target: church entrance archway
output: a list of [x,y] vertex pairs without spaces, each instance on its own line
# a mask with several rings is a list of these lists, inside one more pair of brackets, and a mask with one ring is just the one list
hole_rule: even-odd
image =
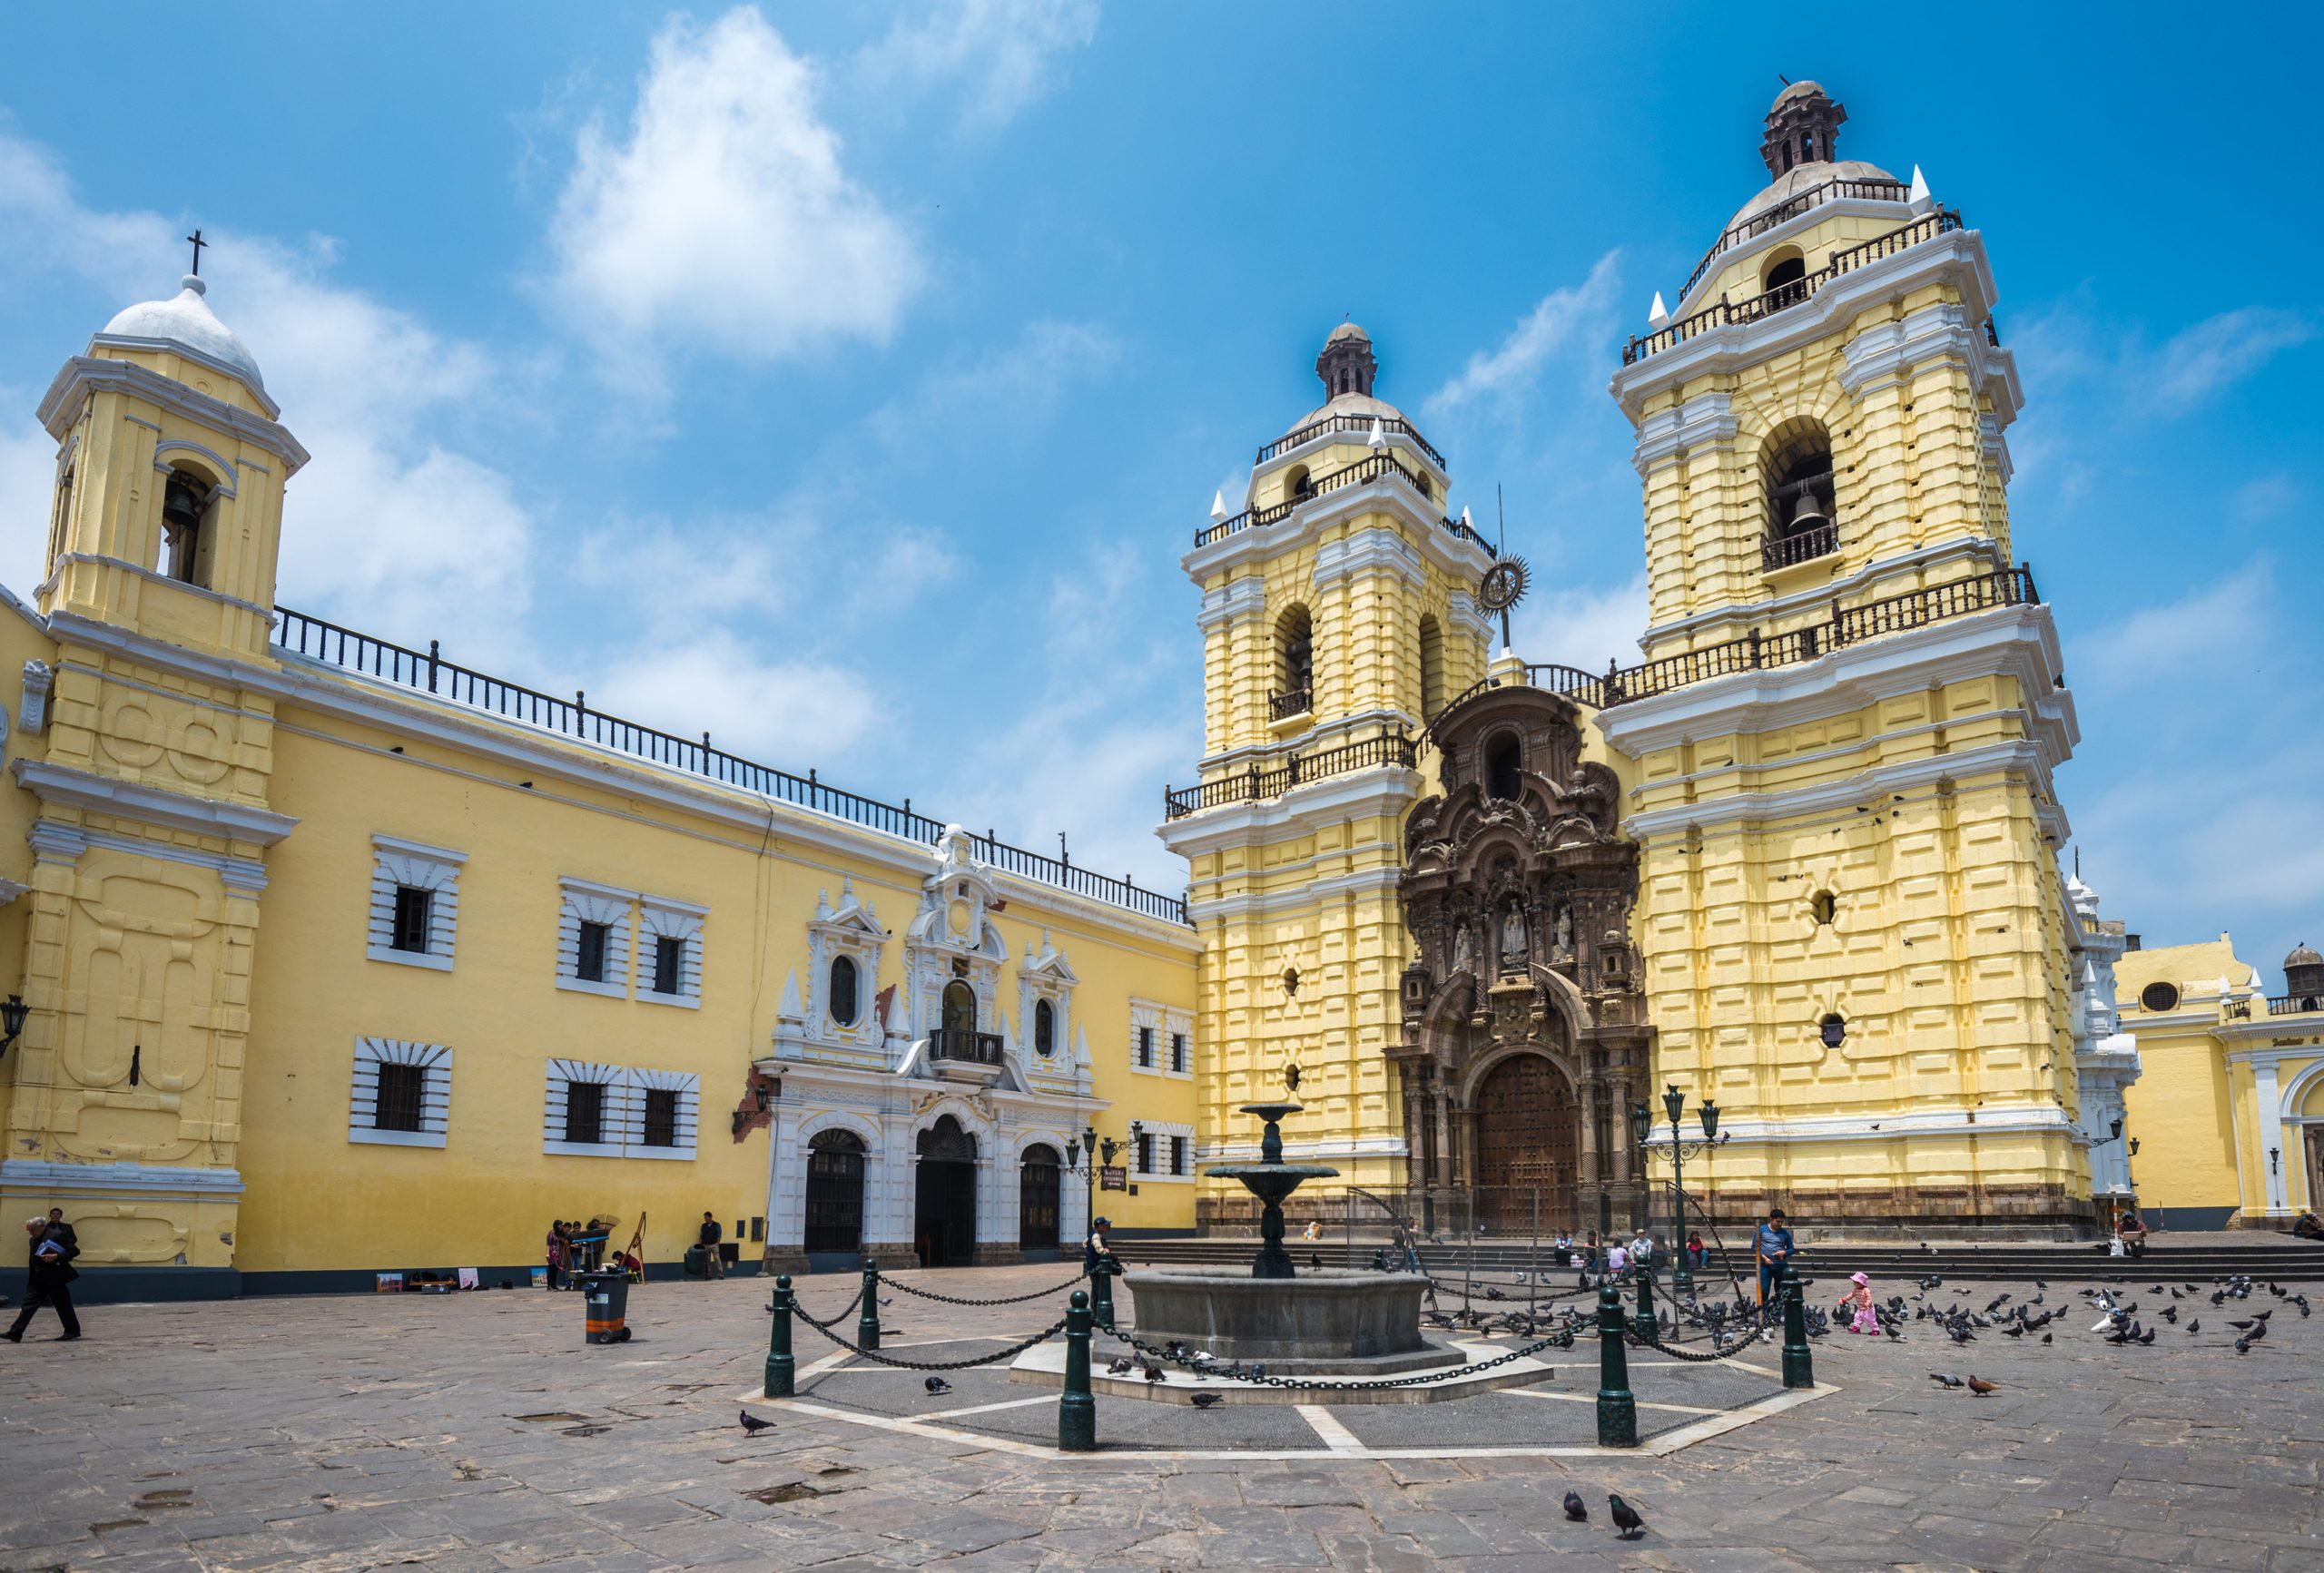
[[924,1268],[970,1264],[976,1244],[976,1140],[953,1116],[946,1114],[917,1137],[915,1242],[920,1263]]
[[1489,1071],[1474,1095],[1479,1221],[1493,1237],[1526,1234],[1537,1224],[1544,1232],[1581,1226],[1576,1212],[1576,1185],[1579,1178],[1579,1110],[1571,1084],[1546,1056],[1530,1052],[1512,1055]]
[[859,1254],[862,1246],[866,1147],[859,1136],[843,1129],[826,1129],[810,1138],[807,1163],[803,1248],[810,1255],[820,1253]]
[[1060,1165],[1059,1152],[1043,1143],[1028,1147],[1021,1159],[1019,1209],[1020,1250],[1056,1251],[1059,1245]]

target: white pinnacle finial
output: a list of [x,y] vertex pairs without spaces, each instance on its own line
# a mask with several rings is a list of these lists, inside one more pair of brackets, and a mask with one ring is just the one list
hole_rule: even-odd
[[1661,293],[1658,290],[1654,294],[1649,311],[1649,326],[1658,329],[1667,325],[1669,319],[1668,310]]
[[1381,421],[1375,417],[1367,442],[1370,447],[1376,452],[1384,449],[1387,445]]
[[1470,507],[1465,505],[1460,519],[1463,527],[1470,530],[1473,533],[1473,527]]
[[1214,522],[1224,522],[1229,516],[1224,498],[1223,487],[1216,493],[1210,516]]
[[1916,212],[1925,212],[1933,207],[1933,198],[1920,166],[1915,163],[1914,167],[1907,197],[1908,205]]

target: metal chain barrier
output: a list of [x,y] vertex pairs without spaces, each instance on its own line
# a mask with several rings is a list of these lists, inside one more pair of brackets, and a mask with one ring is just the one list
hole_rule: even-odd
[[1736,1356],[1756,1346],[1756,1336],[1748,1336],[1732,1343],[1724,1343],[1713,1339],[1713,1352],[1706,1353],[1689,1351],[1664,1342],[1659,1336],[1651,1341],[1642,1339],[1632,1330],[1625,1330],[1624,1338],[1630,1347],[1651,1350],[1684,1362],[1713,1362]]
[[1085,1275],[1078,1275],[1062,1284],[1021,1295],[997,1299],[973,1299],[950,1296],[917,1288],[898,1279],[883,1278],[880,1281],[887,1286],[926,1300],[966,1307],[988,1307],[1023,1303],[1068,1291],[1085,1282]]
[[843,1306],[826,1320],[818,1320],[798,1304],[794,1297],[793,1309],[799,1317],[820,1328],[826,1328],[837,1322],[858,1307],[862,1298],[862,1291],[860,1287],[855,1295]]
[[[1357,1381],[1316,1381],[1291,1377],[1253,1376],[1246,1373],[1238,1379],[1271,1387],[1314,1391],[1353,1391],[1399,1389],[1443,1381],[1456,1371],[1441,1370],[1409,1377]],[[1464,1376],[1488,1371],[1551,1348],[1569,1349],[1574,1346],[1574,1334],[1568,1331],[1486,1361],[1460,1366],[1456,1373]],[[1108,1324],[1102,1330],[1145,1355],[1208,1375],[1227,1376],[1228,1371],[1205,1369],[1200,1363],[1147,1343]]]
[[963,1370],[1012,1358],[1063,1332],[1068,1323],[1061,1318],[1043,1331],[1011,1347],[997,1352],[979,1354],[960,1361],[935,1362],[916,1362],[893,1358],[862,1347],[832,1332],[823,1324],[806,1317],[801,1316],[831,1342],[863,1358],[891,1367],[933,1371]]

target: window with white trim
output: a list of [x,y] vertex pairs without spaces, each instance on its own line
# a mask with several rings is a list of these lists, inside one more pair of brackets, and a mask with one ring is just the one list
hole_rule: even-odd
[[555,1058],[548,1060],[544,1110],[543,1151],[547,1155],[621,1157],[690,1161],[695,1156],[699,1111],[699,1077],[695,1074],[627,1067]]
[[1187,1124],[1145,1120],[1133,1155],[1134,1178],[1141,1182],[1193,1183],[1194,1126]]
[[383,834],[373,835],[374,866],[369,896],[367,953],[369,959],[448,971],[452,968],[458,900],[458,878],[468,855]]
[[695,1009],[700,1007],[704,954],[703,931],[707,909],[669,898],[640,897],[641,947],[638,998],[651,1002]]
[[348,1136],[350,1142],[440,1148],[447,1145],[452,1049],[440,1046],[379,1037],[362,1037],[356,1040]]
[[556,986],[560,988],[622,998],[629,994],[633,893],[567,877],[560,880],[560,921]]
[[1165,1017],[1166,1008],[1154,1002],[1132,998],[1130,1002],[1129,1067],[1134,1073],[1157,1076],[1164,1074]]
[[1162,1013],[1162,1029],[1167,1036],[1167,1059],[1163,1067],[1164,1075],[1181,1079],[1192,1079],[1192,1068],[1194,1020],[1190,1011],[1167,1007]]

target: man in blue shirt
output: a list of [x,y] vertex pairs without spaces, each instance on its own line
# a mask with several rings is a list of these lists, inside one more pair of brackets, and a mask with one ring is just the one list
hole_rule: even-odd
[[1794,1238],[1782,1210],[1775,1207],[1769,1211],[1766,1220],[1756,1231],[1755,1252],[1758,1264],[1760,1304],[1765,1307],[1771,1303],[1784,1267],[1795,1250]]

